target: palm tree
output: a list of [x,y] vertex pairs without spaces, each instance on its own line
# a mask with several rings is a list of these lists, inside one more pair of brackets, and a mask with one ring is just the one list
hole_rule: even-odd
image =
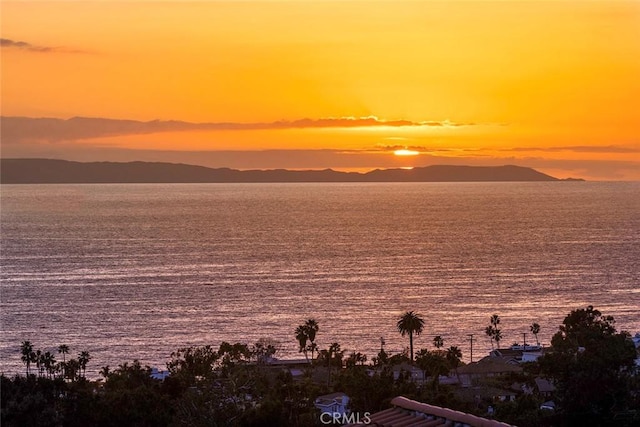
[[439,335],[438,335],[434,337],[433,342],[434,346],[438,349],[439,349],[444,346],[444,342],[443,338]]
[[63,344],[58,347],[58,353],[62,353],[63,357],[63,361],[61,362],[60,367],[63,379],[64,378],[66,378],[67,370],[67,366],[66,359],[65,355],[69,353],[69,346],[65,344]]
[[70,359],[70,361],[64,363],[64,377],[72,382],[78,379],[79,375],[78,375],[81,367],[79,361],[76,359]]
[[535,336],[537,345],[539,346],[538,334],[540,331],[540,326],[538,323],[534,323],[530,326],[530,330],[534,335]]
[[397,323],[397,328],[403,337],[406,335],[409,335],[410,350],[410,359],[413,363],[414,350],[413,352],[413,338],[414,334],[417,336],[421,334],[423,330],[424,326],[424,321],[421,316],[417,314],[412,311],[408,311],[400,317]]
[[500,348],[499,343],[502,337],[501,330],[497,328],[500,322],[500,318],[497,314],[493,314],[490,319],[490,325],[486,327],[485,331],[486,335],[490,338],[492,347],[493,350],[493,342],[495,339],[498,349]]
[[367,356],[359,352],[352,352],[349,357],[346,361],[346,366],[352,368],[359,364],[361,366],[363,366],[367,359]]
[[62,353],[63,357],[63,363],[66,363],[66,360],[65,355],[68,354],[70,349],[69,348],[66,344],[63,344],[58,347],[58,353]]
[[296,328],[295,333],[296,340],[298,341],[299,345],[299,352],[304,352],[305,357],[308,362],[307,349],[307,345],[306,345],[308,338],[307,329],[306,331],[305,325],[301,325]]
[[460,349],[456,346],[451,346],[446,352],[446,356],[447,360],[451,363],[452,367],[457,368],[460,364],[462,357],[462,353]]
[[326,361],[328,367],[335,365],[341,365],[344,352],[341,351],[341,347],[339,343],[335,342],[329,346],[327,350],[321,350],[321,354],[322,358]]
[[23,341],[21,345],[21,355],[22,353],[21,359],[26,366],[27,377],[30,373],[30,364],[34,361],[35,357],[35,353],[33,351],[33,347],[30,341]]
[[458,372],[458,368],[461,364],[462,354],[461,350],[456,346],[451,346],[447,351],[445,356],[447,360],[456,373],[456,376],[459,377]]
[[496,342],[497,348],[500,349],[500,345],[499,343],[502,338],[502,334],[500,329],[495,329],[494,332],[494,338],[493,338]]
[[[299,352],[304,352],[306,360],[309,361],[307,354],[308,351],[311,351],[311,359],[314,360],[314,353],[317,348],[317,344],[315,342],[316,335],[319,329],[318,324],[316,320],[310,318],[304,323],[296,328],[295,333],[295,337],[299,344]],[[311,342],[307,345],[307,341]]]
[[318,345],[314,342],[312,342],[307,346],[307,350],[311,352],[311,359],[313,362],[314,358],[314,351],[315,353],[318,349]]
[[495,331],[493,327],[493,326],[490,325],[485,328],[485,333],[490,339],[492,350],[494,349],[493,338],[494,340]]
[[45,369],[47,373],[48,378],[52,378],[53,375],[55,370],[55,358],[53,354],[48,351],[44,353],[43,358],[43,364]]
[[313,361],[314,357],[314,350],[318,347],[315,343],[315,338],[319,328],[318,324],[316,320],[310,318],[305,322],[304,326],[306,329],[307,336],[310,342],[311,358]]
[[490,319],[490,322],[494,329],[497,329],[497,327],[500,322],[500,318],[497,314],[493,314]]
[[35,361],[38,372],[38,376],[41,377],[44,375],[44,365],[43,354],[42,352],[39,348],[35,353],[34,359],[34,363]]
[[100,370],[100,374],[104,377],[105,381],[109,376],[111,372],[110,373],[110,368],[107,364],[106,366],[103,366]]
[[81,368],[83,377],[85,376],[86,370],[86,366],[89,361],[91,357],[88,351],[83,351],[79,354],[79,358],[78,360],[80,368]]
[[329,346],[328,350],[321,350],[319,353],[319,359],[322,357],[326,361],[328,369],[328,380],[327,385],[329,386],[331,383],[332,366],[342,366],[342,361],[344,352],[342,351],[339,343],[335,342]]

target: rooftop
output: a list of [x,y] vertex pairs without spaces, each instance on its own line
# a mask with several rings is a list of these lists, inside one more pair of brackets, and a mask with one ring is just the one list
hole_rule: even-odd
[[323,395],[316,398],[316,402],[332,402],[338,400],[343,400],[343,398],[348,397],[345,393],[339,392],[334,392],[334,393]]
[[459,374],[478,374],[476,375],[499,374],[509,372],[518,372],[522,371],[522,367],[509,363],[501,358],[488,356],[477,362],[470,363],[457,369]]
[[[513,427],[508,424],[493,420],[488,419],[457,411],[411,400],[404,397],[396,397],[390,402],[394,407],[371,415],[369,425],[380,427],[430,427],[460,424],[471,427]],[[359,424],[349,424],[345,427],[354,427]]]
[[549,393],[553,392],[557,389],[556,388],[552,382],[545,378],[537,377],[539,378],[535,378],[535,383],[537,388],[540,393]]

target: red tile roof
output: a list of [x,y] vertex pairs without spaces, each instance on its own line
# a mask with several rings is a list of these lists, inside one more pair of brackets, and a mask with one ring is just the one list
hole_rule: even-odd
[[[513,427],[508,424],[479,417],[469,414],[423,403],[411,400],[404,397],[396,397],[391,402],[394,407],[371,415],[369,425],[379,427],[420,427],[451,426],[457,423],[462,423],[471,427]],[[344,427],[355,427],[359,424],[350,424]]]

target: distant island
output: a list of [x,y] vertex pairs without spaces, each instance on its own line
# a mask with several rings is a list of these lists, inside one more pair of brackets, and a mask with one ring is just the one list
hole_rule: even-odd
[[124,163],[114,162],[79,162],[49,159],[14,159],[6,158],[0,160],[0,182],[4,184],[67,183],[274,183],[297,182],[510,182],[563,181],[530,168],[511,165],[499,166],[464,166],[438,165],[408,169],[378,169],[365,173],[335,171],[330,169],[320,170],[287,170],[283,169],[263,170],[238,170],[226,168],[212,168],[183,164],[133,161]]

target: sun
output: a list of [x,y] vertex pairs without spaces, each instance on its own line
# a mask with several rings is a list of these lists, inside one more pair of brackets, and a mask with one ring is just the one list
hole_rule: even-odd
[[404,149],[399,149],[394,151],[394,155],[399,156],[415,156],[420,154],[419,151]]

